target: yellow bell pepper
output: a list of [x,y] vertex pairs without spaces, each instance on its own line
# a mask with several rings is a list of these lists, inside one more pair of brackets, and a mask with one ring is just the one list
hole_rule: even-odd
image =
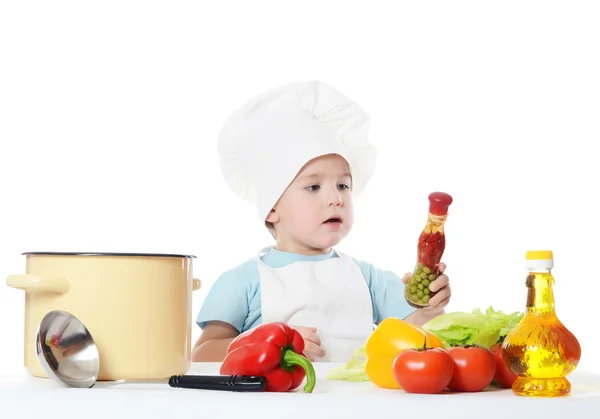
[[422,347],[426,343],[427,347],[444,347],[443,343],[432,333],[418,326],[409,323],[397,318],[390,317],[383,320],[368,338],[365,349],[367,358],[365,366],[365,371],[370,381],[379,387],[391,389],[401,389],[396,381],[393,374],[393,362],[396,356],[403,350]]

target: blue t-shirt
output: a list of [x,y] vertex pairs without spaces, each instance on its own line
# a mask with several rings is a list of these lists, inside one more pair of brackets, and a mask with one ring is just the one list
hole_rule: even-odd
[[[218,278],[210,289],[197,316],[196,322],[201,329],[210,321],[221,321],[231,324],[241,333],[262,323],[261,308],[260,279],[256,258],[253,258],[225,272]],[[404,286],[399,276],[392,272],[378,269],[368,263],[352,258],[360,268],[364,276],[370,291],[373,310],[373,322],[376,326],[387,317],[404,318],[416,310],[407,304],[404,298]],[[300,261],[320,261],[339,256],[334,250],[322,255],[310,256],[279,251],[273,248],[260,257],[267,266],[278,268]]]

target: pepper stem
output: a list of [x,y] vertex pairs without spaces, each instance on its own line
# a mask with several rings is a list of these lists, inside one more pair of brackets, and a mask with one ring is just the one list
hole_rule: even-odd
[[313,366],[311,362],[305,357],[297,353],[292,350],[285,350],[283,356],[283,362],[287,365],[297,365],[304,369],[306,376],[307,381],[304,387],[304,393],[311,393],[315,387],[316,379],[316,374]]

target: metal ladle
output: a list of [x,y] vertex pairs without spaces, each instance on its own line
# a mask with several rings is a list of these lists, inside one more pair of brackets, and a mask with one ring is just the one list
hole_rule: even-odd
[[267,379],[263,376],[223,375],[175,375],[168,378],[136,380],[123,379],[112,381],[97,381],[100,369],[99,354],[97,347],[89,331],[80,320],[68,312],[60,310],[55,310],[46,314],[41,322],[36,335],[36,350],[39,361],[47,375],[56,381],[71,387],[81,388],[106,387],[124,383],[166,383],[173,387],[198,389],[255,392],[265,391]]

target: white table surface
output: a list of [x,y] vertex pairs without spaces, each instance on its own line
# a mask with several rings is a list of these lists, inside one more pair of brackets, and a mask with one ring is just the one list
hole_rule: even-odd
[[[593,375],[577,370],[569,376],[572,386],[572,393],[565,397],[548,399],[528,398],[514,395],[510,390],[496,390],[470,394],[464,393],[429,395],[408,394],[400,390],[383,390],[368,382],[326,381],[325,372],[339,364],[315,363],[317,382],[313,393],[303,394],[301,386],[296,392],[280,393],[238,393],[222,391],[176,389],[164,384],[122,384],[106,388],[77,389],[65,387],[50,379],[31,377],[25,373],[13,375],[0,375],[0,418],[115,418],[208,418],[231,415],[247,418],[342,418],[353,417],[369,419],[415,417],[499,418],[600,418],[600,375]],[[218,374],[219,363],[193,363],[188,374]]]

